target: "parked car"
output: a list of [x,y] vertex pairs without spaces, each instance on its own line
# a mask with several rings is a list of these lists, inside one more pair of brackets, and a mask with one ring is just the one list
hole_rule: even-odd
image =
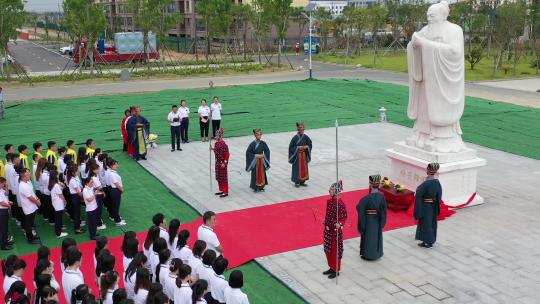
[[[8,54],[7,57],[7,62],[11,64],[14,63],[15,59],[14,61],[13,57]],[[6,62],[6,57],[0,57],[0,64],[5,64]]]
[[68,46],[60,48],[60,53],[63,55],[68,55],[72,56],[73,55],[73,51],[74,49],[72,45],[71,45],[69,46]]

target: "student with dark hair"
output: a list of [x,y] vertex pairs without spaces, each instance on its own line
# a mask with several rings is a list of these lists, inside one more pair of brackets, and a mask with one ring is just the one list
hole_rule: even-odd
[[189,264],[189,260],[192,256],[193,255],[191,250],[187,244],[190,234],[188,230],[181,230],[178,234],[177,240],[176,243],[176,248],[173,249],[173,257],[178,258],[185,264]]
[[41,204],[41,201],[37,197],[34,192],[33,187],[30,180],[30,171],[27,169],[23,169],[20,174],[20,179],[18,191],[18,197],[20,200],[20,204],[23,210],[24,216],[24,228],[26,236],[28,243],[33,244],[39,243],[38,237],[33,235],[33,230],[35,219],[35,215],[38,208]]
[[176,282],[176,287],[174,291],[174,304],[192,304],[192,294],[193,292],[190,286],[192,279],[191,274],[192,270],[189,265],[184,264],[179,267]]
[[13,247],[8,240],[9,230],[9,211],[13,203],[9,200],[7,191],[7,182],[4,177],[0,177],[0,250],[11,250]]
[[159,253],[159,263],[155,270],[155,282],[163,284],[170,271],[169,270],[169,262],[171,255],[171,251],[168,249],[162,249]]
[[[208,250],[204,252],[202,259],[202,264],[197,271],[200,280],[202,279],[207,281],[209,285],[209,290],[210,290],[211,280],[215,273],[212,267],[213,264],[216,259],[216,254],[213,250]],[[206,300],[212,299],[211,298],[211,293],[209,292],[207,295]]]
[[143,251],[149,261],[151,256],[153,250],[152,249],[154,243],[159,237],[160,229],[156,226],[151,226],[148,231],[145,240],[143,244]]
[[91,158],[94,156],[95,150],[95,141],[92,139],[87,139],[85,145],[86,143],[86,149],[85,154],[88,155],[89,158]]
[[181,129],[181,115],[178,111],[178,107],[177,105],[173,105],[172,107],[172,111],[168,114],[167,119],[168,122],[170,126],[171,138],[171,152],[175,152],[175,146],[177,150],[182,151],[180,147]]
[[67,171],[67,181],[69,189],[70,194],[71,212],[70,216],[73,221],[74,225],[75,233],[80,234],[84,233],[84,229],[81,228],[82,224],[80,217],[81,202],[83,194],[82,193],[83,190],[81,181],[78,174],[78,170],[75,166],[73,167],[69,167]]
[[52,275],[48,274],[39,274],[38,276],[34,278],[34,280],[36,288],[34,292],[34,297],[33,295],[34,300],[33,303],[38,304],[39,304],[43,303],[43,288],[47,286],[50,286],[51,284]]
[[147,299],[150,288],[152,284],[150,277],[150,272],[145,268],[139,268],[136,273],[136,278],[134,290],[135,294],[134,299],[134,304],[146,304]]
[[188,263],[192,270],[192,277],[194,281],[198,279],[199,277],[197,272],[196,272],[202,265],[202,256],[204,253],[206,249],[206,244],[205,242],[201,240],[197,240],[194,244],[193,248],[192,255],[189,260]]
[[97,262],[98,258],[103,251],[104,249],[108,249],[108,238],[105,236],[97,236],[95,242],[95,247],[93,259],[94,261],[94,267],[97,267]]
[[177,236],[178,230],[180,226],[180,220],[175,218],[170,221],[169,225],[168,238],[166,239],[168,242],[168,248],[172,251],[175,249],[177,241]]
[[41,176],[40,185],[41,183],[42,197],[39,199],[43,202],[41,208],[44,218],[48,221],[49,225],[54,225],[55,220],[54,215],[54,209],[52,203],[51,192],[49,188],[50,177],[52,172],[57,174],[57,170],[56,166],[50,163],[46,162],[46,164]]
[[111,169],[109,173],[109,183],[111,187],[110,193],[111,205],[109,210],[111,215],[115,222],[116,226],[123,226],[127,225],[126,221],[121,218],[120,213],[120,207],[122,194],[124,190],[122,179],[118,173],[119,163],[115,160],[111,160],[110,165],[111,163]]
[[156,279],[156,270],[159,265],[159,252],[164,249],[167,249],[167,241],[164,239],[160,237],[160,238],[156,239],[152,247],[152,251],[150,254],[150,258],[149,260],[151,273],[153,276],[153,281],[157,280]]
[[11,254],[13,255],[10,255],[6,258],[2,260],[1,261],[2,274],[5,278],[6,277],[8,276],[8,272],[12,270],[13,265],[18,259],[18,257],[19,256]]
[[85,186],[83,192],[83,198],[86,206],[86,210],[88,222],[88,228],[90,240],[95,240],[97,235],[96,233],[97,229],[98,203],[97,205],[96,196],[102,192],[100,190],[94,189],[94,183],[93,179],[89,178],[86,181]]
[[67,253],[70,249],[78,247],[77,246],[77,242],[72,238],[68,237],[63,240],[61,244],[61,251],[60,264],[62,272],[66,269],[68,265],[67,262]]
[[123,269],[125,272],[130,263],[138,252],[139,252],[139,243],[137,239],[138,238],[133,237],[133,238],[126,238],[122,247],[123,257]]
[[206,294],[207,294],[209,290],[208,283],[206,280],[198,280],[192,287],[193,292],[192,295],[192,303],[195,304],[206,304],[207,302],[204,298]]
[[15,152],[14,147],[12,144],[5,144],[4,147],[5,152],[6,150],[6,154],[13,153]]
[[[62,287],[64,291],[64,295],[67,303],[72,303],[72,299],[73,291],[79,288],[81,284],[84,284],[84,277],[80,269],[82,254],[77,248],[70,248],[67,253],[67,263],[68,265],[64,271],[62,277]],[[77,301],[79,298],[77,296]]]
[[223,254],[223,248],[216,234],[213,229],[216,225],[216,214],[212,211],[206,211],[203,215],[203,225],[199,226],[197,235],[199,240],[206,241],[207,249],[216,251],[216,253],[218,256]]
[[48,162],[55,165],[56,166],[58,166],[58,162],[57,147],[56,142],[52,141],[49,141],[47,144],[48,149],[46,153],[46,158]]
[[76,145],[74,141],[72,140],[68,140],[66,144],[67,149],[66,154],[67,155],[71,155],[74,162],[75,163],[77,163],[77,158]]
[[164,292],[168,297],[172,301],[174,301],[174,291],[176,287],[176,281],[178,274],[179,269],[181,265],[183,265],[182,261],[181,260],[177,258],[173,258],[170,263],[169,267],[168,271],[169,270],[168,274],[162,282],[160,279],[160,283],[164,285]]
[[100,285],[100,279],[106,272],[114,270],[116,259],[111,253],[108,249],[103,249],[97,259],[97,264],[95,273],[96,277],[96,283],[99,287]]
[[233,270],[229,277],[228,287],[226,288],[224,293],[225,297],[225,303],[230,304],[250,304],[247,295],[240,290],[243,286],[243,275],[242,271],[238,270]]
[[215,272],[211,278],[210,289],[211,294],[213,299],[220,303],[226,303],[224,293],[228,285],[228,283],[225,278],[223,274],[228,266],[228,260],[220,256],[214,261],[213,268],[214,272]]
[[160,237],[168,241],[169,239],[169,235],[166,229],[165,230],[166,225],[166,221],[165,216],[161,213],[157,213],[152,217],[152,221],[155,226],[159,227],[160,231]]
[[6,166],[5,164],[6,179],[9,191],[8,192],[8,197],[9,201],[13,202],[12,209],[12,215],[16,220],[18,225],[24,226],[24,218],[20,204],[17,199],[19,179],[19,175],[15,168],[20,162],[18,154],[8,153],[6,157]]
[[164,293],[162,284],[158,283],[152,283],[148,294],[146,303],[149,304],[168,304],[168,298]]
[[100,279],[100,293],[102,304],[113,304],[113,295],[114,291],[118,288],[118,272],[111,270],[103,274]]
[[146,268],[147,260],[146,256],[140,251],[133,259],[128,266],[124,274],[124,285],[126,289],[128,295],[128,299],[133,299],[135,295],[134,286],[135,288],[137,270],[141,268]]
[[19,145],[18,148],[19,156],[21,163],[21,165],[23,168],[30,169],[30,164],[28,156],[28,149],[26,145]]
[[27,291],[25,283],[22,281],[17,281],[10,285],[10,288],[4,292],[5,296],[4,297],[5,303],[14,303],[12,304],[19,303],[26,303],[30,304],[29,298],[27,296]]
[[3,290],[5,294],[9,291],[11,285],[18,281],[22,281],[22,276],[24,275],[27,265],[25,261],[17,258],[16,260],[11,263],[6,265],[6,270],[3,285]]
[[209,120],[210,110],[206,103],[206,99],[201,99],[201,104],[198,109],[201,140],[202,142],[208,141]]
[[42,290],[43,299],[43,303],[48,304],[58,304],[59,302],[58,290],[57,290],[50,286],[45,286]]
[[127,304],[127,299],[128,301],[126,289],[122,288],[119,288],[115,290],[114,291],[112,295],[112,304]]
[[100,167],[96,164],[91,164],[89,174],[89,179],[92,179],[94,185],[93,188],[95,193],[95,197],[98,207],[96,213],[97,226],[97,230],[103,230],[107,228],[105,224],[103,223],[102,218],[102,209],[105,195],[100,178],[99,177],[99,173]]
[[80,154],[79,159],[78,168],[82,183],[84,186],[86,183],[87,178],[88,180],[89,166],[89,156],[85,154]]
[[222,110],[222,106],[217,95],[213,97],[213,102],[210,107],[211,116],[212,124],[212,138],[215,138],[216,130],[220,129],[221,121]]
[[58,163],[57,165],[58,171],[60,174],[61,177],[66,168],[65,155],[66,157],[66,148],[64,147],[60,147],[58,150]]
[[74,304],[92,304],[96,303],[95,298],[88,286],[85,284],[81,284],[75,287],[72,291],[71,302],[67,302],[69,303]]
[[67,204],[67,202],[63,194],[63,186],[59,180],[57,171],[51,171],[49,180],[48,188],[50,193],[51,203],[54,210],[54,217],[55,233],[58,238],[66,237],[68,233],[62,231],[63,225],[63,218],[64,210]]
[[49,260],[50,254],[50,249],[46,246],[43,245],[39,247],[36,253],[37,258],[37,262],[38,261],[42,259]]
[[54,276],[54,267],[52,263],[47,259],[39,259],[34,270],[34,281],[36,285],[38,284],[37,280],[39,276],[44,274],[52,276],[48,284],[50,286],[57,290],[61,289],[59,284],[56,280]]
[[42,144],[38,142],[36,142],[33,144],[34,154],[38,154],[40,158],[43,158],[42,151]]

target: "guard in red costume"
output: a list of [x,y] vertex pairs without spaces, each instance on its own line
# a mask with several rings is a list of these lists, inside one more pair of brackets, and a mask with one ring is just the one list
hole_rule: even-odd
[[228,163],[230,155],[228,147],[223,138],[224,132],[224,128],[217,130],[215,135],[216,137],[216,142],[213,148],[215,155],[215,173],[216,179],[218,183],[219,188],[219,192],[215,193],[221,197],[227,197],[229,192],[228,185]]
[[347,218],[347,214],[346,207],[343,201],[339,198],[339,194],[343,189],[341,180],[339,182],[332,184],[329,190],[329,193],[331,197],[327,202],[326,212],[324,224],[324,252],[325,252],[329,269],[323,272],[323,274],[328,276],[329,279],[332,279],[339,275],[343,253],[343,226]]
[[122,120],[121,125],[121,129],[123,141],[123,151],[126,152],[131,156],[133,156],[133,148],[129,143],[127,129],[127,124],[132,114],[132,107],[129,108],[131,109],[125,110],[125,116]]

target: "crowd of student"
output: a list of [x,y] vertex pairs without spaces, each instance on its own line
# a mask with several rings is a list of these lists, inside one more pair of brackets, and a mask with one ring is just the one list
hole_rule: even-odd
[[[13,145],[5,144],[6,156],[6,163],[0,162],[0,250],[11,250],[13,242],[8,230],[8,222],[10,215],[23,230],[28,242],[35,244],[39,243],[39,237],[35,229],[35,221],[36,213],[41,214],[48,223],[53,226],[57,237],[61,238],[67,236],[67,230],[63,222],[64,211],[66,211],[73,223],[73,227],[76,234],[84,233],[83,226],[87,225],[91,241],[95,240],[98,235],[97,230],[107,229],[102,219],[102,210],[105,206],[110,216],[117,226],[127,225],[119,213],[122,194],[124,190],[121,178],[117,171],[119,166],[117,161],[113,159],[99,149],[95,149],[95,143],[92,139],[88,139],[84,147],[77,148],[73,140],[68,140],[66,146],[58,148],[56,142],[50,140],[44,157],[42,143],[34,143],[32,157],[26,145],[20,145],[16,152]],[[81,208],[85,208],[88,223],[81,220]]]
[[[55,263],[50,260],[50,250],[44,246],[40,247],[37,253],[38,258],[34,271],[34,283],[35,291],[29,295],[25,284],[21,279],[27,267],[26,262],[14,255],[8,256],[2,263],[4,283],[5,302],[9,304],[57,304],[61,293],[68,304],[92,304],[100,301],[104,304],[197,304],[210,303],[249,304],[248,297],[240,290],[243,286],[243,273],[239,270],[231,271],[228,282],[223,275],[228,265],[228,260],[221,255],[223,250],[212,228],[215,223],[215,214],[210,211],[203,215],[203,225],[199,226],[198,239],[191,250],[187,244],[191,235],[188,230],[180,230],[180,222],[177,218],[170,221],[169,230],[165,229],[165,217],[161,214],[157,214],[152,218],[153,222],[143,243],[139,244],[134,231],[125,232],[121,246],[123,276],[114,271],[118,258],[109,250],[107,238],[102,236],[96,238],[96,245],[93,255],[95,273],[83,274],[80,269],[83,255],[72,238],[64,238],[61,247],[61,257],[59,263],[62,270],[62,289],[55,279],[53,273]],[[94,279],[99,289],[98,296],[94,296],[87,283],[89,279]],[[124,283],[124,288],[119,288],[119,281]],[[204,228],[207,233],[202,232]]]

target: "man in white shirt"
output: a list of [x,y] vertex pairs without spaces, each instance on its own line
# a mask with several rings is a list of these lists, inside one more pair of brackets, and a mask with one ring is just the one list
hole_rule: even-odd
[[214,96],[213,101],[213,102],[210,107],[211,112],[212,126],[212,138],[215,138],[216,131],[221,128],[220,127],[221,118],[222,110],[222,106],[220,102],[219,104],[219,100],[218,96]]
[[32,229],[34,227],[35,215],[36,212],[41,203],[35,194],[33,188],[31,181],[30,170],[25,168],[26,169],[22,169],[20,176],[20,180],[18,192],[18,197],[20,200],[20,204],[23,210],[24,216],[24,228],[26,236],[28,243],[33,244],[39,243],[38,237],[34,236]]
[[0,177],[0,250],[11,250],[12,248],[11,244],[8,241],[8,234],[9,234],[8,230],[9,210],[13,203],[9,201],[7,193],[6,194],[7,188],[7,183],[5,178]]
[[74,248],[67,251],[67,259],[68,267],[64,271],[62,275],[62,285],[64,292],[65,298],[67,303],[71,303],[71,299],[72,291],[77,288],[78,285],[84,284],[84,278],[82,273],[79,268],[81,264],[82,253],[78,249]]
[[181,114],[178,110],[177,104],[172,106],[172,110],[168,115],[167,121],[169,122],[171,134],[171,152],[175,152],[175,146],[178,151],[183,151],[180,147],[181,127]]
[[217,256],[223,255],[223,248],[220,243],[216,234],[213,229],[216,225],[216,217],[214,211],[208,211],[203,214],[203,223],[198,229],[198,239],[206,242],[207,248],[215,251]]
[[181,100],[181,106],[179,110],[179,111],[181,115],[181,126],[180,124],[181,132],[181,138],[183,143],[187,143],[189,142],[188,138],[189,118],[190,111],[186,104],[186,100]]
[[166,229],[166,222],[165,217],[162,213],[158,213],[153,216],[152,221],[155,226],[159,227],[160,230],[159,237],[165,239],[168,243],[169,239],[169,234]]
[[214,273],[210,280],[209,286],[210,286],[209,290],[213,299],[220,303],[226,303],[225,298],[225,291],[229,285],[223,274],[226,269],[228,265],[228,260],[222,257],[218,257],[214,262],[213,267]]

